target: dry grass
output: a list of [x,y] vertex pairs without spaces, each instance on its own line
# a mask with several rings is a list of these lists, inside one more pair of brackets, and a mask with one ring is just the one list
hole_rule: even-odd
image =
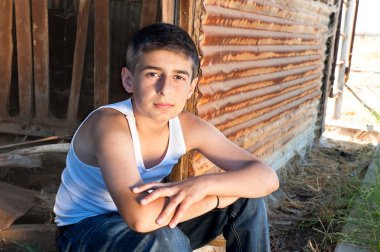
[[271,209],[270,214],[271,219],[272,251],[334,251],[338,233],[342,227],[342,217],[346,214],[348,204],[355,193],[366,170],[374,150],[374,145],[365,145],[329,140],[328,145],[319,145],[310,150],[304,158],[296,157],[290,162],[281,175],[283,195],[279,209]]

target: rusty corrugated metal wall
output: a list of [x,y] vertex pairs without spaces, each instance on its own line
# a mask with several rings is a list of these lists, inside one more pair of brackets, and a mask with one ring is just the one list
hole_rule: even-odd
[[[202,96],[197,100],[196,111],[199,116],[209,121],[223,132],[231,140],[268,162],[274,169],[278,169],[297,152],[301,151],[315,139],[316,124],[321,100],[321,89],[327,38],[329,34],[330,15],[336,11],[336,6],[308,0],[277,0],[267,1],[263,0],[245,1],[204,0],[202,8],[199,46],[202,59],[202,77],[199,84],[199,89]],[[190,177],[215,168],[202,155],[196,154],[191,158]]]

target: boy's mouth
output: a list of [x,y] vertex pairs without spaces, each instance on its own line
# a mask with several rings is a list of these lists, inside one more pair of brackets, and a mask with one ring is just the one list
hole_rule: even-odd
[[175,105],[168,103],[154,103],[154,105],[158,108],[163,109],[167,109]]

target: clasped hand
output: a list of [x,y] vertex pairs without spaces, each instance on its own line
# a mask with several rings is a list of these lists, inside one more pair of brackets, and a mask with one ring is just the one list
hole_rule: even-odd
[[180,221],[190,207],[192,205],[202,200],[206,195],[205,191],[195,178],[177,182],[165,183],[154,182],[145,184],[132,188],[132,192],[137,194],[139,193],[150,192],[140,200],[140,204],[145,206],[159,198],[166,198],[167,200],[165,205],[162,211],[157,218],[155,222],[160,226],[166,220],[172,216],[172,217],[169,223],[169,227],[174,228]]

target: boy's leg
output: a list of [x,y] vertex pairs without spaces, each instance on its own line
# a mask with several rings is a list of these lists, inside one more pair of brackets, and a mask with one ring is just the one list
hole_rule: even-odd
[[215,238],[218,235],[222,233],[227,241],[226,247],[228,251],[240,252],[253,251],[259,252],[264,251],[270,251],[269,228],[265,201],[262,199],[240,199],[233,204],[223,209],[216,209],[199,217],[180,224],[179,227],[189,238],[193,249],[195,249],[205,245]]
[[147,233],[138,233],[129,228],[118,213],[108,213],[88,218],[70,227],[61,234],[57,239],[57,245],[60,251],[68,252],[69,251],[126,251],[171,251],[176,252],[181,251],[191,251],[189,239],[184,235],[182,231],[177,228],[173,229],[166,227]]

